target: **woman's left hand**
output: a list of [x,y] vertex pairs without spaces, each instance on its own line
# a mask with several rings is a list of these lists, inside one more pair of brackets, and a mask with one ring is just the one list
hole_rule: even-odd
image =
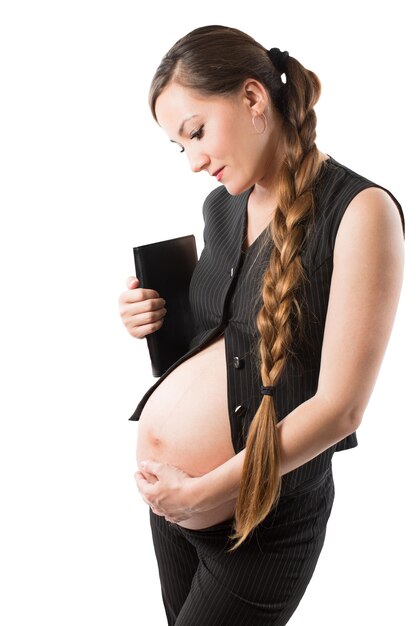
[[138,489],[141,494],[143,499],[152,509],[155,514],[163,516],[170,522],[177,522],[185,520],[192,516],[196,512],[193,508],[192,488],[197,478],[189,475],[177,467],[167,464],[149,460],[140,463],[140,469],[134,475]]

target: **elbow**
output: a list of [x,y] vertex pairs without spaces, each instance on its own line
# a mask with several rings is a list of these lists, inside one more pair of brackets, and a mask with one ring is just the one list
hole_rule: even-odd
[[328,416],[330,421],[337,424],[341,436],[344,437],[350,435],[358,429],[361,423],[364,411],[357,405],[341,403],[321,393],[315,395],[324,405],[324,409]]
[[345,422],[347,431],[347,435],[351,434],[356,431],[359,427],[361,423],[363,415],[363,411],[362,411],[355,407],[351,407],[345,411]]

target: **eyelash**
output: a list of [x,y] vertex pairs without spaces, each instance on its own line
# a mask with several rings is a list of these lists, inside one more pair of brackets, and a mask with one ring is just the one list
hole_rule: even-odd
[[[190,139],[197,138],[199,141],[203,135],[203,131],[204,125],[203,125],[189,137],[192,138]],[[180,151],[180,153],[183,153],[185,151],[184,147],[182,147]]]

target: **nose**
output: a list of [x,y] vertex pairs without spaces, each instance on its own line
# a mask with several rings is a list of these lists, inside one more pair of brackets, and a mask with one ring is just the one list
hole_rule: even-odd
[[207,167],[207,166],[210,161],[208,156],[204,154],[200,153],[201,154],[189,155],[189,161],[191,169],[194,172],[199,172]]

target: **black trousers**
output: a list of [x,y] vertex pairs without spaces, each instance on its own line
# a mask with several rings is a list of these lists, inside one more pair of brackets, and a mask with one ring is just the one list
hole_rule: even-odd
[[328,518],[331,512],[335,493],[331,465],[325,473],[312,481],[308,481],[291,493],[281,497],[276,506],[234,553],[225,552],[232,544],[228,537],[232,530],[232,520],[198,530],[190,530],[166,521],[164,517],[156,514],[149,508],[152,535],[159,573],[163,601],[169,626],[269,626],[285,626],[295,611],[311,579],[324,543]]

